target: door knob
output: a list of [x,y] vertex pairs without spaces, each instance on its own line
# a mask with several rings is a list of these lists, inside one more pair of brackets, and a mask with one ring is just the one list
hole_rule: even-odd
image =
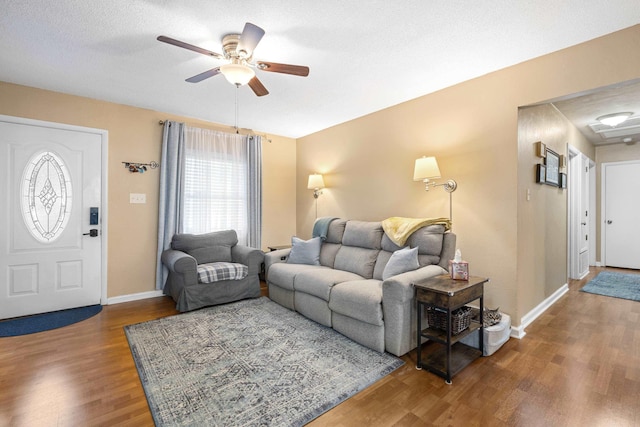
[[97,237],[98,235],[98,230],[96,229],[89,229],[91,230],[87,233],[82,234],[85,235],[89,235],[91,237]]
[[612,220],[607,220],[607,224],[612,224]]

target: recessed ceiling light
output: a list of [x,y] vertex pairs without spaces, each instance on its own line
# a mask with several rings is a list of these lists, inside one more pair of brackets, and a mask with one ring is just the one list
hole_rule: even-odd
[[603,124],[614,127],[620,124],[625,121],[631,116],[633,115],[633,112],[621,112],[617,113],[614,113],[601,116],[596,119],[598,121]]

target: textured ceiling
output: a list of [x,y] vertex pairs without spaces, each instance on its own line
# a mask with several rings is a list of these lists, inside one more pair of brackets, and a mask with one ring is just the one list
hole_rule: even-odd
[[[581,94],[566,99],[554,101],[553,105],[586,137],[595,145],[602,145],[618,143],[637,143],[640,139],[640,81],[636,80],[596,90],[586,94]],[[615,127],[606,126],[598,123],[596,119],[601,116],[620,112],[632,112],[631,118]],[[604,132],[596,133],[592,127],[600,128]]]
[[211,0],[121,0],[99,1],[75,0],[3,1],[0,17],[0,80],[212,121],[234,126],[236,89],[220,75],[196,84],[186,83],[184,79],[221,64],[218,60],[156,41],[157,35],[165,35],[221,53],[221,39],[224,34],[241,32],[247,20],[265,29],[266,33],[254,53],[255,59],[310,66],[310,74],[307,78],[258,71],[258,76],[271,94],[258,99],[248,87],[238,89],[240,127],[292,137],[299,137],[520,62],[640,23],[638,0],[540,0],[532,1],[492,0],[480,2],[454,0],[442,2],[420,0],[399,2],[384,0],[354,2],[329,0],[223,1]]

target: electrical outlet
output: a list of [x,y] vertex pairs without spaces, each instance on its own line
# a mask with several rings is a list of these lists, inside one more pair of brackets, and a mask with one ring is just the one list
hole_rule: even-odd
[[130,204],[145,204],[146,202],[146,194],[144,193],[130,193]]

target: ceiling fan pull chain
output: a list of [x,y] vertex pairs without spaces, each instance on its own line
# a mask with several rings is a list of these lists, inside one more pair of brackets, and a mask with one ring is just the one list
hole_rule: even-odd
[[239,134],[238,119],[239,110],[238,101],[238,93],[240,85],[236,85],[235,98],[235,122],[236,134]]

